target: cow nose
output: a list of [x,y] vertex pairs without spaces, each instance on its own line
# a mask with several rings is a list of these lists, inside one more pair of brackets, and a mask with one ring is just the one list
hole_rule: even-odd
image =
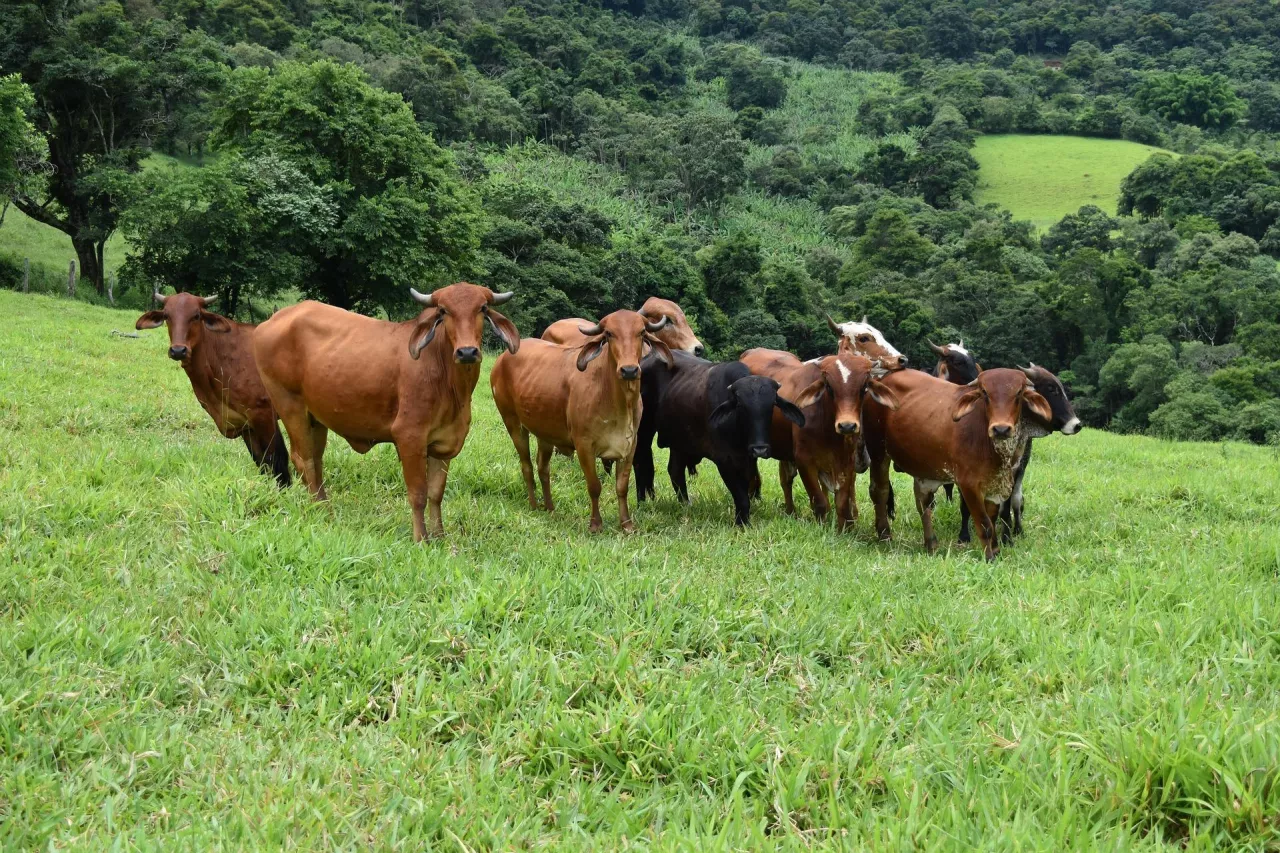
[[640,377],[640,367],[632,365],[630,366],[624,366],[619,368],[619,374],[623,380],[634,380]]
[[1073,435],[1077,433],[1081,430],[1083,425],[1078,418],[1073,418],[1061,430],[1064,435]]
[[909,358],[902,354],[899,358],[899,367],[904,367],[909,363]]
[[455,350],[455,358],[458,363],[467,364],[475,363],[480,360],[480,352],[478,347],[472,346],[460,347]]
[[851,421],[842,421],[837,423],[836,427],[838,432],[843,435],[857,434],[859,430],[859,424]]
[[1012,432],[1012,427],[1008,425],[993,425],[990,429],[989,433],[992,438],[1006,438],[1010,436]]
[[189,350],[187,346],[171,346],[168,351],[169,357],[174,360],[183,360],[188,356]]
[[702,357],[705,351],[704,346],[700,344],[696,344],[693,349],[693,354],[697,357]]
[[770,446],[767,444],[758,445],[750,445],[749,450],[752,457],[759,459],[768,457],[770,452]]

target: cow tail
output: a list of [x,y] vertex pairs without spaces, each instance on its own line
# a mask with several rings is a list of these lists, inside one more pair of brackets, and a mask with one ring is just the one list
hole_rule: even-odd
[[283,431],[277,426],[263,461],[270,464],[271,470],[280,488],[285,488],[291,485],[291,477],[289,451],[283,437]]

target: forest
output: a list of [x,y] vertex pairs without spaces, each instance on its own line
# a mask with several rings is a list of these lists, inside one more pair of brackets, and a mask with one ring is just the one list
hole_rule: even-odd
[[[929,342],[963,340],[988,367],[1036,362],[1060,373],[1088,425],[1170,438],[1280,443],[1280,86],[1280,6],[1257,0],[986,3],[666,0],[623,2],[423,0],[16,0],[0,7],[0,186],[5,208],[68,235],[85,292],[104,295],[106,242],[121,234],[129,246],[113,298],[141,306],[156,285],[219,295],[228,314],[259,321],[273,306],[302,297],[398,318],[413,310],[405,291],[466,279],[519,294],[509,314],[526,336],[565,316],[595,317],[655,295],[678,301],[717,358],[765,345],[812,357],[833,347],[824,317],[867,317],[919,365],[930,364]],[[1131,140],[1165,148],[1126,177],[1117,205],[1086,205],[1042,232],[996,205],[976,206],[975,137],[989,133],[1066,134]],[[805,81],[840,72],[848,111],[790,112]],[[0,285],[14,288],[25,274],[20,256],[0,253]],[[34,270],[43,288],[65,287],[66,270]]]

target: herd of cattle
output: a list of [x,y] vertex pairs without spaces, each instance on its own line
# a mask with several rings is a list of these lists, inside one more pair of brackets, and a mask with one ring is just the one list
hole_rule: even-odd
[[[479,378],[485,321],[506,347],[491,371],[492,395],[519,458],[530,508],[539,508],[529,436],[537,437],[537,472],[546,511],[553,509],[548,466],[554,453],[578,457],[591,502],[590,530],[601,530],[599,458],[613,474],[622,530],[634,530],[627,495],[634,465],[638,501],[654,496],[653,440],[669,450],[668,475],[679,499],[688,502],[686,478],[703,459],[714,463],[732,497],[737,525],[749,524],[752,499],[760,495],[759,459],[777,459],[786,512],[794,515],[793,482],[798,473],[816,518],[825,521],[834,494],[837,527],[845,531],[856,522],[855,476],[869,470],[876,532],[888,539],[894,510],[889,464],[912,477],[927,550],[937,549],[931,516],[937,489],[957,487],[962,497],[962,541],[968,541],[970,515],[988,560],[1022,528],[1022,483],[1034,439],[1058,430],[1070,436],[1081,429],[1064,388],[1055,375],[1040,367],[983,370],[961,343],[932,347],[940,359],[932,373],[913,369],[877,329],[863,322],[828,323],[839,343],[836,354],[806,361],[776,350],[750,349],[734,362],[708,362],[679,305],[652,297],[638,311],[618,310],[595,322],[574,318],[555,322],[537,339],[521,339],[513,323],[496,310],[514,295],[460,282],[426,295],[409,290],[423,310],[403,324],[375,319],[312,301],[285,308],[255,328],[208,311],[210,300],[185,293],[155,297],[158,307],[137,319],[138,330],[168,326],[170,358],[182,363],[198,399],[226,438],[242,437],[257,464],[285,487],[291,482],[289,458],[316,500],[324,500],[323,457],[330,429],[361,453],[384,441],[396,445],[412,509],[415,540],[442,534],[441,505],[450,461],[461,451],[470,427],[472,394]],[[292,456],[277,426],[282,421]]]

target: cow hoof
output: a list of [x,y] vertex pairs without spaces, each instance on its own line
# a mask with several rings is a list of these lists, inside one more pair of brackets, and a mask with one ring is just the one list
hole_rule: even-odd
[[600,533],[602,529],[602,522],[599,520],[593,520],[589,523],[589,532],[594,534],[596,533]]
[[633,521],[629,520],[620,524],[620,527],[623,533],[630,534],[637,532],[637,526]]
[[928,554],[933,555],[937,552],[939,544],[938,539],[935,537],[925,542],[925,546]]

